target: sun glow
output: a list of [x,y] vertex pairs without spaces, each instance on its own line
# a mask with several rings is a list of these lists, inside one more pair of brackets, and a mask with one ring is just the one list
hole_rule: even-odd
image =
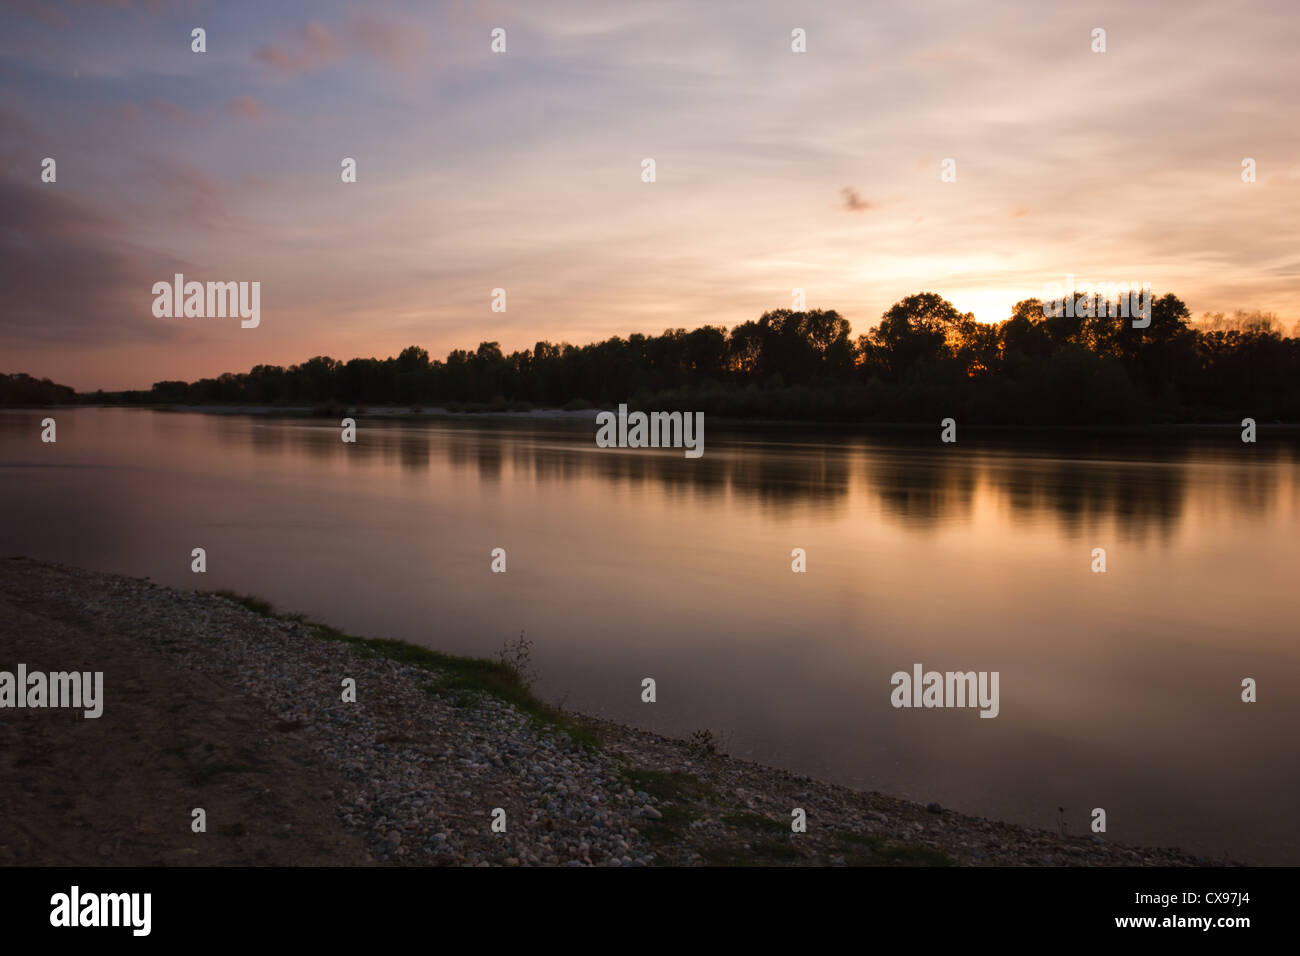
[[1010,317],[1015,304],[1024,299],[1037,296],[1041,297],[1041,293],[1013,292],[1002,289],[963,289],[954,292],[948,299],[962,312],[972,312],[978,321],[985,323],[998,323]]

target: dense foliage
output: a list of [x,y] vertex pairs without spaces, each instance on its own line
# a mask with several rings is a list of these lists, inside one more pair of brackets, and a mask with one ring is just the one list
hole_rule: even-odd
[[980,323],[934,293],[920,293],[896,302],[869,333],[852,339],[849,323],[834,311],[773,311],[728,330],[712,325],[607,340],[583,346],[538,342],[533,349],[505,355],[496,342],[482,342],[475,351],[455,350],[440,362],[415,345],[388,359],[316,357],[289,368],[260,365],[247,372],[193,382],[158,382],[151,391],[118,396],[126,401],[171,403],[390,404],[462,408],[611,407],[617,403],[750,417],[927,422],[951,415],[965,422],[1043,424],[1234,420],[1300,420],[1300,339],[1282,336],[1272,315],[1208,316],[1196,324],[1179,298],[1167,294],[1152,301],[1150,326],[1139,330],[1120,317],[1046,317],[1040,300],[1021,301],[1001,324]]
[[78,398],[71,387],[57,384],[47,379],[36,379],[24,373],[0,374],[0,406],[39,406],[74,402]]

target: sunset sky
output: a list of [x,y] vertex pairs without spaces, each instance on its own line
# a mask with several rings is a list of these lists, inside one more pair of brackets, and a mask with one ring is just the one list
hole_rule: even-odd
[[[24,371],[85,389],[134,388],[313,357],[387,356],[416,343],[434,355],[496,339],[505,350],[712,323],[731,326],[791,303],[791,289],[805,287],[809,308],[835,308],[863,333],[901,296],[930,289],[990,322],[1064,277],[1150,285],[1180,295],[1194,311],[1275,310],[1288,325],[1300,318],[1299,20],[1294,1],[1231,3],[964,3],[622,2],[201,3],[0,1],[0,372]],[[155,319],[151,286],[179,271],[191,280],[261,281],[261,326],[242,330],[237,319]],[[358,183],[340,182],[342,158],[357,159]],[[192,28],[207,29],[207,53],[191,53]],[[57,160],[57,183],[41,183],[42,158]],[[508,312],[490,311],[493,288],[507,289]],[[492,28],[506,29],[507,53],[490,51]],[[1257,160],[1257,183],[1242,183],[1242,158]],[[807,31],[807,53],[791,52],[793,28]],[[956,160],[957,182],[940,182],[940,163]],[[641,182],[641,161],[655,159],[657,183]],[[1095,27],[1106,29],[1107,53],[1091,52]]]

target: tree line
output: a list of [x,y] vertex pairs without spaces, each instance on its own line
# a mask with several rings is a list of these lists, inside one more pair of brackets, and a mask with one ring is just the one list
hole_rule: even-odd
[[134,403],[442,406],[454,411],[519,410],[535,407],[608,408],[622,402],[649,409],[676,409],[739,417],[907,422],[951,416],[967,422],[998,424],[1071,424],[1300,419],[1300,338],[1285,335],[1271,314],[1207,315],[1195,323],[1186,305],[1172,293],[1151,299],[1149,326],[1135,329],[1130,319],[1111,316],[1047,316],[1040,299],[1021,300],[1002,323],[982,323],[933,292],[908,296],[887,309],[878,325],[854,339],[849,322],[834,310],[775,310],[729,329],[716,325],[671,329],[658,336],[635,334],[580,346],[540,341],[531,349],[504,354],[497,342],[483,342],[473,352],[458,348],[439,361],[415,345],[387,359],[315,357],[288,368],[266,365],[197,382],[159,381],[147,392],[88,395],[83,400],[116,400]]
[[72,387],[56,384],[47,378],[37,379],[25,373],[4,374],[0,373],[0,406],[38,406],[73,403],[79,399]]

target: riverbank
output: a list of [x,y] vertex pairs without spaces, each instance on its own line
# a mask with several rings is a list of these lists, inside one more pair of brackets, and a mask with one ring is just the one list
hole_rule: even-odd
[[[850,789],[718,754],[709,740],[681,741],[557,710],[536,699],[508,664],[441,655],[400,642],[365,640],[277,611],[254,599],[160,587],[148,581],[17,559],[0,560],[0,670],[103,671],[103,715],[89,720],[78,710],[0,710],[0,865],[760,865],[1222,865],[1178,850],[1123,846],[1091,836],[1068,837]],[[799,807],[807,814],[807,833],[791,833],[791,811]],[[195,807],[206,812],[206,833],[192,831]],[[355,681],[355,702],[344,702],[344,681]],[[492,830],[498,809],[504,811],[505,833]]]
[[[498,409],[483,403],[457,407],[396,405],[357,406],[338,402],[313,405],[122,403],[81,403],[34,406],[5,406],[0,411],[57,413],[62,410],[93,409],[130,409],[167,413],[190,413],[274,420],[338,420],[348,416],[363,421],[462,423],[529,423],[593,427],[602,409],[537,407],[526,410]],[[1157,422],[1134,424],[1004,424],[958,423],[963,434],[1078,438],[1083,437],[1172,439],[1176,438],[1238,436],[1243,427],[1236,419],[1224,422]],[[939,422],[779,418],[709,414],[707,419],[727,431],[758,429],[827,434],[938,435]],[[1262,420],[1256,426],[1260,433],[1292,440],[1300,433],[1300,423]]]

